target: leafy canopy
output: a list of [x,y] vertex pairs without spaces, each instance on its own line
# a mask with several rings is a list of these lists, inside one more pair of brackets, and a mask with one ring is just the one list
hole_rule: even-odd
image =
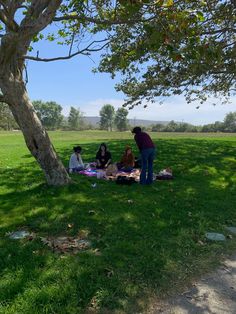
[[218,1],[214,0],[206,1],[188,1],[132,1],[136,3],[133,7],[133,19],[140,15],[140,21],[116,26],[110,41],[110,53],[105,53],[99,67],[100,71],[110,72],[113,76],[118,72],[122,73],[124,77],[122,82],[117,87],[117,91],[123,91],[128,97],[126,104],[130,104],[131,108],[135,105],[140,104],[143,99],[151,101],[158,97],[166,97],[172,95],[184,94],[188,102],[199,98],[202,103],[210,96],[222,96],[226,99],[235,93],[236,63],[236,43],[235,39],[236,25],[236,8],[235,1]]
[[[33,51],[23,58],[39,61],[44,61],[68,59],[79,54],[88,55],[95,51],[102,50],[102,57],[98,70],[110,73],[114,77],[118,71],[123,74],[123,79],[117,87],[118,91],[122,91],[128,96],[126,104],[133,106],[141,103],[143,99],[151,101],[158,97],[166,97],[172,95],[184,94],[187,100],[200,99],[203,103],[209,95],[228,97],[235,93],[236,51],[235,30],[236,5],[234,0],[175,0],[78,0],[56,0],[52,1],[38,0],[18,1],[1,1],[0,8],[0,26],[1,46],[9,32],[14,33],[30,32],[31,38],[31,43],[45,38],[50,41],[69,46],[68,55],[54,58],[40,58],[38,53],[34,52],[33,47],[28,48]],[[55,15],[51,21],[57,25],[57,31],[45,35],[44,28],[40,26],[40,17],[51,8],[55,9]]]

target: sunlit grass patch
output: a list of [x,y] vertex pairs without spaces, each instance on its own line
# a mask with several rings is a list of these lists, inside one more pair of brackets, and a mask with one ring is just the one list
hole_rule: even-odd
[[[221,232],[227,235],[226,226],[236,226],[236,196],[235,157],[236,137],[194,135],[152,134],[157,147],[157,156],[154,167],[156,173],[169,165],[173,170],[174,181],[158,181],[148,188],[139,185],[127,186],[119,186],[114,183],[77,175],[73,175],[74,184],[61,188],[48,187],[38,166],[26,149],[21,134],[0,133],[0,268],[1,275],[0,286],[0,312],[8,314],[13,313],[82,313],[88,309],[103,313],[116,311],[129,313],[142,312],[149,295],[155,294],[159,297],[172,293],[182,288],[194,278],[218,265],[221,258],[236,247],[234,236],[225,242],[208,242],[205,238],[205,232]],[[118,161],[126,144],[132,145],[136,154],[138,153],[130,133],[91,132],[51,132],[50,137],[66,167],[74,144],[81,144],[83,148],[83,158],[85,162],[93,160],[97,148],[100,142],[107,141],[114,159]],[[63,236],[76,237],[83,234],[91,241],[91,248],[75,254],[60,254],[43,244],[39,237],[56,237]],[[25,240],[11,240],[5,233],[25,229],[36,234],[36,238],[31,241]],[[91,187],[96,181],[97,187]],[[16,144],[17,150],[11,149]]]

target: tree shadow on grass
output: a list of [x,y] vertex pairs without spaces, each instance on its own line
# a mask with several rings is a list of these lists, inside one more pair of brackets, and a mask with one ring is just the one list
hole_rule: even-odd
[[[144,305],[137,306],[139,298],[154,293],[165,295],[171,293],[170,282],[174,290],[198,274],[217,264],[217,256],[233,244],[204,243],[204,234],[208,231],[224,232],[224,224],[236,224],[235,204],[235,175],[231,173],[235,166],[234,149],[231,143],[190,140],[159,140],[157,144],[157,158],[155,162],[156,171],[169,166],[173,168],[176,179],[168,182],[156,182],[151,186],[119,186],[114,183],[73,174],[75,184],[58,188],[45,186],[43,176],[35,162],[13,169],[1,170],[0,190],[5,191],[0,195],[1,211],[1,243],[4,248],[1,252],[1,274],[4,290],[1,301],[16,311],[26,312],[45,311],[60,313],[76,313],[89,307],[129,312],[140,311]],[[80,230],[88,230],[93,249],[74,256],[67,255],[61,256],[53,253],[38,240],[28,241],[14,241],[5,236],[6,232],[21,229],[22,227],[35,232],[38,236],[59,235],[76,236]],[[115,160],[119,159],[126,144],[131,144],[131,141],[110,141],[108,144]],[[83,158],[85,162],[93,160],[97,147],[97,143],[83,144]],[[59,148],[58,153],[66,165],[71,153],[70,149]],[[90,185],[97,181],[96,189]],[[73,224],[73,228],[68,228],[68,224]]]

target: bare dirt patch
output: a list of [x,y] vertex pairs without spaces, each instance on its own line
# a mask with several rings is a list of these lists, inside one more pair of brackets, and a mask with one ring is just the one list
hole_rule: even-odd
[[228,259],[223,262],[218,270],[204,277],[190,287],[188,291],[169,299],[164,302],[160,302],[158,301],[153,303],[146,313],[151,314],[161,313],[166,314],[217,314],[232,314],[236,313],[236,254],[233,257]]

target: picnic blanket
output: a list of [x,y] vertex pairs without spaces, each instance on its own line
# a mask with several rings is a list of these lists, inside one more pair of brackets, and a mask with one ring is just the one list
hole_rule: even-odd
[[97,171],[98,173],[97,169],[93,169],[89,168],[81,171],[79,171],[79,174],[82,174],[90,177],[95,176],[97,176]]
[[127,177],[134,178],[135,180],[135,181],[139,182],[140,174],[140,169],[134,169],[130,172],[118,171],[116,175],[111,176],[107,176],[106,179],[109,180],[115,181],[117,178],[118,177],[122,176]]
[[140,174],[140,170],[139,169],[135,169],[130,172],[128,172],[118,171],[116,175],[108,176],[105,175],[105,171],[104,170],[104,175],[101,175],[103,171],[99,169],[87,168],[89,169],[87,169],[80,171],[79,170],[79,174],[85,175],[91,177],[96,177],[100,179],[104,179],[114,181],[116,180],[118,176],[122,176],[131,177],[135,178],[135,181],[139,181]]

